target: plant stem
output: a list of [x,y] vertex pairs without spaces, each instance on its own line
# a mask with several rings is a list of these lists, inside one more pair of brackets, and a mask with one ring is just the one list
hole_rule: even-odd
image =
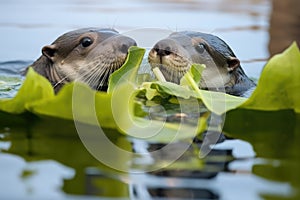
[[188,71],[185,76],[186,79],[194,91],[201,96],[201,92],[199,88],[199,87],[194,80],[190,71]]
[[153,72],[158,80],[162,82],[167,82],[164,76],[158,67],[155,67],[151,70],[153,70]]

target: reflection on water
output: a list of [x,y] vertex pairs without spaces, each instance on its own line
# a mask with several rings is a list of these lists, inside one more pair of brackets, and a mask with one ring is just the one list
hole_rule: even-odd
[[244,124],[240,126],[225,126],[225,131],[230,129],[230,135],[233,137],[237,137],[249,142],[252,144],[256,153],[259,158],[263,158],[260,162],[255,164],[252,169],[253,173],[270,180],[282,182],[286,184],[286,186],[290,185],[293,186],[294,192],[283,193],[278,196],[272,193],[261,192],[265,199],[285,199],[284,196],[292,196],[286,199],[299,199],[299,171],[298,169],[300,165],[299,142],[300,140],[299,135],[300,131],[299,120],[300,119],[299,114],[294,113],[292,110],[271,111],[273,112],[262,111],[256,112],[255,115],[253,111],[248,111],[242,114],[242,112],[238,111],[234,113],[227,113],[227,120],[231,120],[248,119],[246,125]]

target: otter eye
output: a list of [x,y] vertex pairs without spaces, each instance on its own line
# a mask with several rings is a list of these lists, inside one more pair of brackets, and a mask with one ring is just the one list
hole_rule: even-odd
[[201,43],[200,43],[195,47],[198,52],[202,54],[204,52],[205,48],[205,44]]
[[93,40],[91,38],[87,37],[86,37],[81,40],[81,44],[83,47],[87,47],[91,45],[93,42]]

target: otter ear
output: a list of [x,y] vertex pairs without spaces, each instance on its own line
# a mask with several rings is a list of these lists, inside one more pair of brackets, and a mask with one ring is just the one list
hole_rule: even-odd
[[46,45],[48,46],[44,46],[42,49],[42,54],[48,58],[49,60],[54,61],[55,54],[57,50],[56,45]]
[[228,71],[234,71],[236,68],[240,66],[240,62],[238,58],[234,57],[231,57],[227,58],[227,65]]

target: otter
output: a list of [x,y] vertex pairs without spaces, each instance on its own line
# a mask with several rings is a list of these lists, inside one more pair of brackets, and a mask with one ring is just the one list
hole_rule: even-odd
[[42,55],[30,66],[37,72],[48,79],[51,83],[56,93],[61,89],[64,84],[73,81],[80,81],[88,84],[92,89],[104,91],[107,90],[108,77],[113,72],[122,66],[126,60],[129,47],[137,45],[135,40],[126,36],[120,34],[114,29],[83,28],[68,32],[59,37],[50,45],[44,46],[42,49]]
[[166,80],[171,82],[178,83],[183,76],[189,69],[193,63],[204,64],[207,66],[202,73],[202,77],[199,86],[201,89],[205,89],[224,92],[232,95],[241,96],[248,96],[254,88],[256,84],[246,75],[241,66],[239,60],[228,45],[220,38],[214,35],[205,33],[190,31],[184,31],[178,32],[171,33],[168,37],[157,42],[150,51],[148,55],[148,60],[152,68],[159,67]]

